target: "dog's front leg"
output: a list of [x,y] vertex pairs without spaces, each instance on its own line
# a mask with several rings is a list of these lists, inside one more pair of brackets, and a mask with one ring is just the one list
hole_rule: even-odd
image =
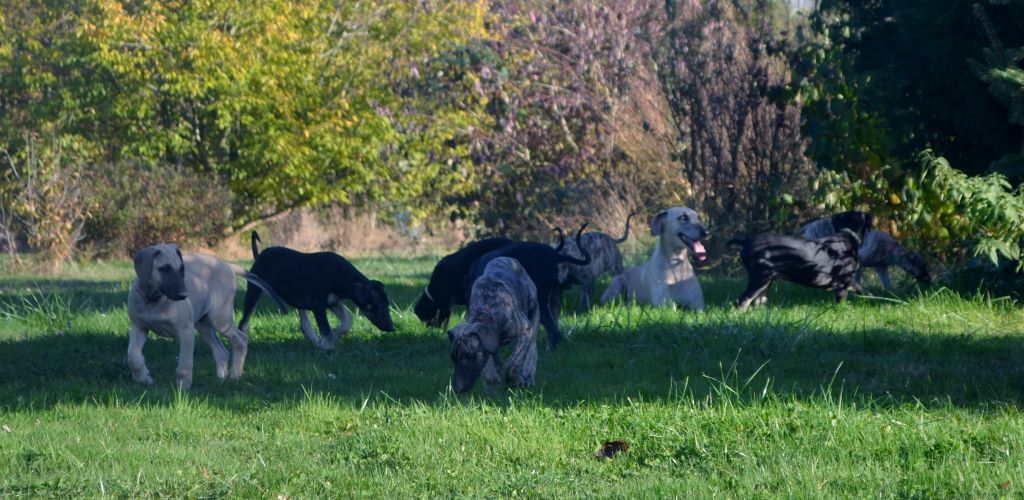
[[132,372],[133,379],[145,385],[152,385],[154,381],[148,369],[145,364],[145,360],[142,351],[148,335],[148,331],[133,323],[130,329],[129,335],[128,358],[129,366]]
[[500,387],[502,375],[501,364],[500,360],[496,354],[494,355],[489,355],[482,372],[482,378],[483,378],[486,390],[493,392],[497,390]]
[[511,325],[515,339],[515,345],[505,364],[506,381],[509,386],[519,387],[533,385],[536,368],[537,353],[536,344],[536,324],[530,322],[525,316],[516,315]]
[[618,298],[626,299],[626,279],[624,274],[621,274],[614,277],[609,285],[603,293],[600,299],[600,304],[605,304]]
[[193,358],[194,354],[195,332],[192,326],[180,329],[177,336],[179,343],[179,360],[176,372],[178,384],[181,390],[185,391],[189,390],[192,382]]
[[340,323],[337,327],[331,330],[331,334],[334,339],[336,339],[348,333],[352,327],[354,319],[352,314],[340,301],[329,308],[338,319]]

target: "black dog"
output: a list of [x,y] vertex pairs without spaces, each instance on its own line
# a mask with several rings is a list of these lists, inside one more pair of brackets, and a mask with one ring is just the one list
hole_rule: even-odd
[[468,291],[465,287],[464,280],[475,260],[492,251],[514,243],[514,241],[506,238],[489,238],[471,243],[459,250],[442,258],[434,268],[429,282],[414,306],[414,312],[421,321],[430,326],[441,326],[446,324],[450,316],[452,305],[466,305],[466,298]]
[[779,278],[806,286],[834,290],[836,303],[842,301],[850,290],[861,290],[855,279],[860,266],[858,255],[858,249],[865,233],[871,229],[873,218],[869,213],[851,211],[833,216],[832,221],[836,226],[837,234],[813,240],[808,240],[784,235],[765,233],[741,239],[734,239],[728,242],[728,246],[741,246],[741,259],[748,274],[748,286],[736,302],[741,311],[763,295],[774,279]]
[[[520,263],[536,286],[539,305],[540,320],[547,334],[549,350],[553,350],[562,337],[556,318],[561,306],[561,288],[558,282],[558,264],[563,262],[583,266],[589,264],[590,256],[580,242],[580,236],[588,224],[584,224],[576,234],[576,242],[583,256],[581,259],[559,253],[563,248],[565,243],[560,231],[560,241],[558,246],[554,248],[544,243],[532,242],[520,242],[511,244],[490,252],[475,261],[464,281],[464,290],[471,292],[473,283],[483,272],[489,262],[498,257],[511,257]],[[464,300],[469,301],[468,295]]]
[[[353,301],[361,312],[379,329],[386,332],[394,331],[389,308],[389,299],[381,282],[369,280],[344,258],[332,252],[305,253],[282,247],[267,247],[262,253],[258,251],[257,243],[260,239],[257,233],[253,230],[251,244],[255,261],[250,271],[264,279],[283,298],[286,303],[299,310],[302,331],[315,345],[326,350],[332,350],[338,337],[347,333],[352,324],[352,316],[340,301],[347,299]],[[243,315],[238,328],[245,332],[253,310],[261,294],[259,288],[251,287],[246,292]],[[326,313],[329,309],[342,321],[336,330],[331,330]],[[313,332],[306,311],[312,311],[319,330],[319,337]]]

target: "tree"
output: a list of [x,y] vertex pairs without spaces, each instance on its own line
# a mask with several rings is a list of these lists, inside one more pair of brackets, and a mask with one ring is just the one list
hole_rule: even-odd
[[[992,21],[988,16],[982,4],[974,4],[974,13],[981,24],[990,46],[983,51],[984,62],[973,59],[968,61],[977,76],[987,85],[991,95],[1009,108],[1009,122],[1024,128],[1024,52],[1024,47],[1010,48],[1005,47]],[[1020,178],[1024,177],[1024,136],[1019,151],[1007,154],[993,164],[995,169]],[[1024,2],[1018,0],[1015,5],[1024,14]]]
[[431,159],[448,156],[453,139],[475,126],[480,105],[474,94],[438,102],[418,94],[402,94],[410,80],[435,76],[417,74],[417,67],[473,40],[486,38],[484,3],[447,0],[428,2],[348,2],[261,0],[240,4],[210,0],[121,2],[110,0],[81,2],[2,0],[4,44],[0,56],[0,97],[6,119],[0,126],[0,139],[9,151],[22,148],[17,131],[55,124],[62,132],[83,138],[102,161],[138,160],[182,166],[226,178],[235,194],[237,224],[297,206],[333,203],[369,206],[421,217],[442,203],[435,186],[459,190],[463,175],[449,164]]
[[[989,93],[985,83],[971,70],[969,60],[981,60],[988,43],[971,10],[971,3],[954,0],[896,0],[857,2],[823,0],[815,16],[818,39],[806,52],[799,77],[806,78],[804,96],[809,100],[805,133],[824,148],[812,149],[813,157],[824,165],[842,169],[866,166],[876,168],[910,159],[919,151],[929,147],[973,175],[987,171],[992,161],[1019,150],[1024,130],[1010,120],[1007,108]],[[1009,46],[1024,45],[1024,11],[1019,3],[990,2],[994,30],[1008,35]],[[844,153],[830,158],[831,150]]]
[[[683,159],[696,206],[700,207],[712,226],[728,224],[738,231],[761,230],[776,227],[790,215],[792,204],[806,196],[813,166],[803,154],[806,144],[800,133],[801,111],[799,103],[788,99],[791,78],[785,43],[771,27],[771,2],[736,7],[732,2],[666,2],[656,37],[654,56],[659,68],[659,77],[677,127],[680,143],[679,154]],[[737,221],[736,213],[745,214],[741,222]]]

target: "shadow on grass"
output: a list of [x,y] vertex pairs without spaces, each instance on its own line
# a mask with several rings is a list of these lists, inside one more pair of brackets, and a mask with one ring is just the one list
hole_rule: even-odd
[[[632,328],[592,322],[579,324],[569,340],[555,353],[540,352],[537,386],[530,390],[543,405],[561,409],[585,402],[616,404],[626,400],[677,401],[680,393],[700,399],[731,391],[741,400],[756,400],[761,393],[800,400],[820,397],[826,389],[847,403],[889,406],[906,404],[947,405],[984,409],[993,405],[1024,403],[1024,339],[1012,336],[975,337],[953,332],[908,332],[877,328],[838,332],[799,324],[781,325],[764,321],[764,316],[757,313],[739,317],[724,315],[686,322],[636,320]],[[441,331],[384,334],[362,330],[343,339],[334,354],[320,353],[295,331],[275,338],[254,328],[244,379],[239,382],[217,382],[208,346],[197,341],[192,394],[216,406],[241,411],[298,401],[308,392],[329,393],[353,408],[380,399],[436,404],[444,401],[451,370],[447,339]],[[146,404],[167,405],[175,403],[173,384],[178,345],[169,339],[150,339],[144,352],[157,384],[149,389],[133,382],[125,361],[126,337],[104,332],[85,332],[0,343],[0,408],[7,410],[43,410],[56,405],[140,400]],[[508,392],[487,396],[479,385],[471,394],[503,404]]]
[[[0,311],[7,305],[19,306],[26,301],[33,303],[39,300],[50,301],[55,298],[72,307],[76,313],[108,313],[125,308],[131,280],[123,280],[41,279],[37,280],[21,279],[4,279],[0,284]],[[422,291],[423,285],[417,282],[391,281],[384,281],[391,303],[400,308],[407,308],[416,300]],[[236,292],[235,309],[240,312],[243,306],[245,293],[248,284],[239,279]],[[268,298],[262,298],[256,309],[267,314],[279,310]]]

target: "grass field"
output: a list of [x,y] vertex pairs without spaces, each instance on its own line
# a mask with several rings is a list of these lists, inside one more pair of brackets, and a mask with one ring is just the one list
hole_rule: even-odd
[[[378,333],[362,317],[332,355],[319,352],[299,333],[297,315],[282,315],[265,303],[254,321],[245,377],[239,383],[217,381],[208,347],[198,341],[192,392],[173,390],[177,348],[173,340],[151,339],[144,354],[158,384],[148,389],[133,382],[125,361],[127,323],[125,298],[132,273],[130,264],[96,264],[74,269],[57,278],[5,275],[0,284],[0,496],[243,496],[248,497],[451,496],[812,497],[1024,497],[1024,311],[1004,299],[965,298],[941,289],[832,305],[829,293],[775,285],[771,307],[740,313],[728,305],[743,287],[743,279],[703,276],[709,308],[705,313],[620,305],[574,314],[575,294],[567,299],[561,323],[569,338],[556,353],[540,352],[536,388],[487,394],[479,384],[469,395],[455,395],[447,388],[451,369],[444,332],[423,327],[409,309],[436,259],[357,259],[357,266],[389,286],[397,333]],[[604,440],[627,439],[630,451],[611,460],[595,460],[594,451]]]

